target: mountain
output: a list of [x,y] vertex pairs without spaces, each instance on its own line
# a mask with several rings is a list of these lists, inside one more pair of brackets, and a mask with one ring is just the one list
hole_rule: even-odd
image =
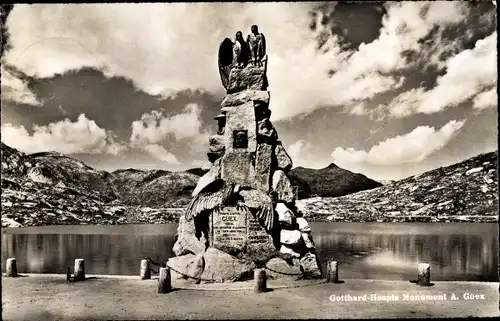
[[292,184],[299,187],[298,199],[307,198],[312,196],[325,197],[337,197],[365,190],[376,188],[382,186],[382,184],[368,178],[361,174],[353,173],[347,170],[343,169],[332,163],[328,166],[322,169],[313,169],[301,167],[297,167],[293,169],[288,173]]
[[346,221],[373,222],[416,221],[433,222],[440,221],[494,222],[498,222],[498,183],[497,172],[498,152],[492,152],[477,156],[453,165],[436,169],[400,180],[374,189],[359,192],[336,198],[330,197],[325,198],[317,197],[297,201],[297,207],[312,221]]
[[191,194],[196,186],[199,176],[188,172],[173,172],[162,170],[155,170],[145,171],[133,169],[127,169],[125,170],[117,170],[111,173],[112,181],[114,185],[120,192],[120,198],[126,203],[130,205],[166,206],[171,207],[179,207],[187,205],[191,198]]
[[[2,143],[1,147],[2,169],[1,178],[2,226],[28,226],[66,224],[124,224],[176,222],[191,198],[191,194],[199,178],[207,171],[197,168],[182,172],[173,172],[162,170],[148,170],[126,169],[109,172],[96,170],[73,158],[54,152],[24,154]],[[299,197],[318,196],[297,201],[297,207],[312,221],[403,221],[407,220],[440,221],[452,220],[465,221],[496,221],[498,203],[497,152],[480,155],[460,163],[434,170],[384,185],[371,180],[360,174],[355,174],[331,164],[326,168],[317,170],[298,167],[289,172],[291,181],[299,190]]]

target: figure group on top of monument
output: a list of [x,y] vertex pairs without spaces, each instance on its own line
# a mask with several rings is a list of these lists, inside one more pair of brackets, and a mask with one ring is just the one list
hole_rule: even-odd
[[251,25],[251,32],[247,37],[246,42],[241,31],[236,32],[234,42],[228,38],[224,39],[219,48],[219,68],[224,86],[226,87],[230,70],[234,68],[243,68],[250,64],[254,66],[263,66],[263,63],[266,59],[266,40],[264,34],[260,33],[257,25]]
[[266,53],[266,47],[265,36],[259,32],[257,24],[251,27],[251,33],[247,37],[246,43],[244,40],[241,31],[236,32],[236,36],[235,41],[233,45],[233,61],[234,66],[240,68],[245,66],[249,63],[258,65],[262,65],[262,61],[265,57]]

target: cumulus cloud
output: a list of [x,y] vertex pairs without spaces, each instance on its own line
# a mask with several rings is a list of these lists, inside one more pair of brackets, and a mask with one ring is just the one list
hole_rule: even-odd
[[[221,90],[216,61],[218,46],[224,37],[232,38],[238,29],[248,34],[250,25],[257,24],[268,40],[268,76],[273,94],[273,119],[278,120],[309,112],[323,106],[355,104],[402,85],[405,78],[389,74],[408,66],[404,51],[418,47],[417,40],[429,33],[433,26],[451,24],[461,20],[463,13],[462,5],[457,3],[426,3],[403,2],[387,4],[388,12],[384,17],[380,37],[370,44],[361,44],[357,50],[347,51],[341,49],[335,36],[329,38],[322,51],[317,51],[317,35],[325,31],[320,28],[313,32],[309,28],[310,20],[309,11],[314,7],[314,3],[197,3],[141,4],[103,4],[17,5],[9,17],[8,26],[11,36],[12,48],[5,58],[31,76],[45,77],[86,66],[102,69],[108,76],[117,75],[132,79],[137,87],[151,94],[170,95],[182,89],[201,88],[211,91]],[[332,69],[333,75],[327,74]]]
[[331,155],[335,163],[348,167],[352,165],[366,164],[371,165],[387,166],[400,165],[410,163],[421,162],[433,153],[443,148],[455,135],[460,130],[464,124],[465,120],[458,121],[454,120],[446,124],[438,130],[433,127],[425,126],[419,126],[409,133],[390,138],[375,145],[369,151],[357,150],[350,148],[337,147]]
[[430,114],[439,112],[450,107],[455,107],[476,96],[474,103],[474,108],[486,108],[485,104],[491,105],[494,98],[496,102],[496,88],[489,89],[496,86],[497,80],[497,65],[496,32],[483,39],[477,41],[474,48],[465,50],[450,58],[446,63],[446,73],[437,79],[437,85],[428,91],[423,88],[413,88],[396,96],[388,105],[380,105],[371,112],[377,114],[380,119],[388,115],[394,117],[404,117],[419,113]]
[[287,151],[290,157],[292,158],[294,167],[301,166],[311,166],[312,154],[312,145],[306,141],[301,139],[290,145]]
[[197,104],[188,104],[184,109],[182,113],[168,117],[169,116],[164,116],[162,111],[154,111],[142,115],[140,120],[137,120],[132,123],[132,133],[130,139],[131,145],[157,144],[165,140],[169,135],[173,135],[173,138],[177,140],[188,138],[195,138],[198,136],[202,135],[200,115],[201,109]]
[[9,70],[2,66],[1,69],[1,83],[2,101],[13,101],[19,103],[33,105],[37,106],[41,104],[34,93],[29,89],[26,81],[20,78],[15,75]]
[[156,144],[148,144],[150,145],[141,146],[142,149],[148,153],[148,154],[161,161],[169,164],[176,165],[180,164],[180,163],[176,157],[176,156],[166,150],[163,146]]
[[180,164],[176,156],[167,150],[162,144],[166,142],[179,142],[183,140],[188,140],[188,149],[201,150],[206,143],[208,133],[202,132],[202,125],[200,117],[201,108],[196,104],[187,104],[182,113],[169,116],[164,116],[164,111],[153,111],[142,115],[141,119],[137,120],[132,123],[132,133],[130,137],[130,147],[142,149],[155,158],[170,164]]
[[61,121],[52,123],[46,126],[33,126],[33,134],[29,134],[24,126],[14,126],[8,123],[3,125],[1,129],[2,139],[6,144],[26,153],[30,153],[46,151],[55,151],[65,154],[88,153],[95,154],[102,153],[116,155],[123,151],[126,147],[116,142],[112,134],[101,128],[92,120],[87,119],[85,115],[81,113],[76,122],[72,122],[68,119]]
[[498,104],[498,99],[496,87],[491,89],[483,92],[477,95],[474,100],[473,107],[477,109],[484,109],[497,106]]

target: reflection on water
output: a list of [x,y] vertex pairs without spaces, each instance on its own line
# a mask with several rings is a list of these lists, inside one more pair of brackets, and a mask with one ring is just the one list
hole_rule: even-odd
[[[417,263],[422,262],[431,263],[431,279],[439,280],[497,281],[498,249],[496,224],[427,223],[312,223],[312,227],[318,254],[323,267],[328,258],[335,258],[339,263],[339,271],[341,278],[370,278],[407,280],[415,278]],[[177,225],[173,224],[162,225],[86,226],[57,226],[2,230],[2,269],[5,273],[3,264],[8,257],[16,257],[20,273],[65,273],[68,266],[73,266],[75,258],[84,258],[88,274],[108,274],[131,275],[138,274],[141,259],[147,256],[158,262],[174,255],[171,250]]]

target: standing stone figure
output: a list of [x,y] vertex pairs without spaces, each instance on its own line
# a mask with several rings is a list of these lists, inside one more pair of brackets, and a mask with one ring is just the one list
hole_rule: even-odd
[[247,42],[249,47],[249,51],[250,61],[254,64],[262,65],[262,60],[266,54],[266,40],[264,34],[259,33],[257,24],[251,27],[251,34],[247,38]]
[[223,86],[227,89],[229,82],[229,76],[230,72],[234,67],[239,68],[243,68],[248,64],[249,56],[248,50],[249,50],[248,44],[244,41],[241,30],[236,33],[236,38],[234,44],[229,38],[225,38],[220,45],[218,55],[218,63],[220,75]]

